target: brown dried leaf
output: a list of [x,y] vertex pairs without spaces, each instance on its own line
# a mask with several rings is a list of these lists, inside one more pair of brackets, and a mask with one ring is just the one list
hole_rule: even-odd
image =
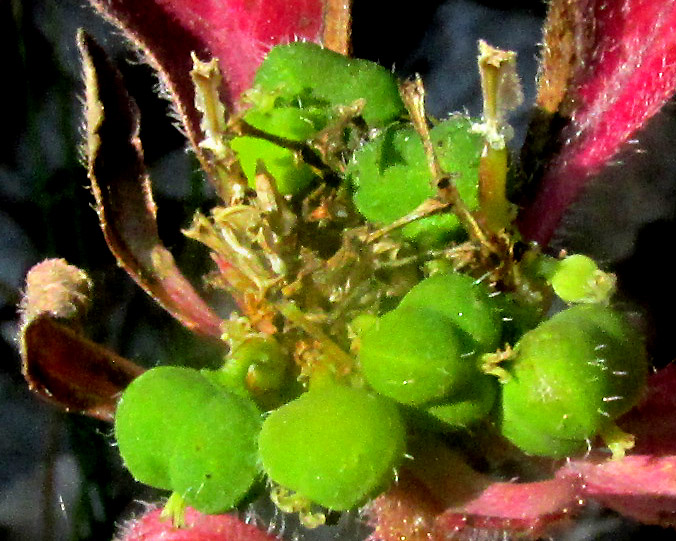
[[71,412],[81,413],[112,423],[118,396],[130,382],[144,371],[142,367],[87,339],[45,313],[34,317],[23,326],[21,332],[21,352],[23,363],[23,373],[31,389],[43,398]]
[[443,510],[443,506],[433,498],[428,489],[421,482],[410,475],[404,473],[399,478],[396,485],[375,500],[369,505],[368,512],[372,520],[374,530],[368,541],[399,541],[403,539],[410,541],[435,541],[433,531],[436,518]]
[[123,86],[120,75],[107,58],[103,49],[81,30],[78,40],[85,68],[87,114],[86,114],[89,173],[100,223],[107,243],[120,265],[157,302],[189,329],[207,336],[220,338],[221,320],[207,305],[177,268],[171,254],[162,244],[158,236],[155,205],[152,196],[149,178],[145,169],[141,144],[138,135],[138,110]]
[[551,2],[544,28],[544,37],[538,81],[536,104],[545,111],[549,113],[560,112],[559,107],[567,96],[572,79],[584,63],[593,40],[591,19],[587,19],[590,6],[579,0],[557,0]]

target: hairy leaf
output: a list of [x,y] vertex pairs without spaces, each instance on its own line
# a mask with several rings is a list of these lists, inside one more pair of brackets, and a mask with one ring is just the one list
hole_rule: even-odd
[[595,173],[605,166],[636,131],[666,103],[676,88],[676,0],[632,0],[557,0],[551,3],[546,29],[538,102],[540,109],[568,120],[559,135],[560,151],[544,168],[543,178],[534,201],[520,214],[520,230],[526,238],[546,246],[566,209],[577,199]]
[[79,43],[85,66],[86,88],[87,151],[89,166],[89,176],[96,201],[99,219],[106,241],[118,262],[140,286],[170,313],[188,328],[204,335],[220,338],[221,319],[210,309],[175,265],[172,255],[162,244],[157,231],[156,210],[151,192],[150,181],[145,169],[141,145],[138,135],[138,112],[123,86],[120,75],[108,60],[100,47],[83,32],[79,33]]
[[172,525],[171,519],[161,517],[162,509],[153,509],[146,513],[138,519],[134,520],[123,526],[122,531],[117,539],[121,541],[278,541],[277,537],[260,530],[253,525],[245,523],[233,515],[203,515],[189,506],[185,511],[185,517],[186,525],[179,528]]

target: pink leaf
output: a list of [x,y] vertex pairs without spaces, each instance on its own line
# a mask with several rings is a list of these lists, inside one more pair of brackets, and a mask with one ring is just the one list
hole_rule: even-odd
[[584,493],[586,497],[593,499],[627,516],[642,522],[664,526],[676,526],[676,456],[659,457],[640,455],[632,455],[616,461],[609,460],[596,464],[589,461],[573,461],[562,471],[567,477],[576,473],[584,484]]
[[375,500],[368,509],[375,529],[370,541],[397,541],[404,538],[413,541],[439,541],[447,539],[471,539],[480,531],[509,531],[527,538],[535,538],[568,520],[571,513],[579,508],[579,496],[582,491],[579,476],[572,475],[533,483],[520,483],[499,481],[472,469],[459,453],[432,442],[432,444],[412,451],[414,458],[409,469],[402,471],[397,485]]
[[414,450],[414,468],[402,472],[399,484],[377,499],[369,509],[375,529],[371,541],[394,541],[404,537],[412,540],[473,539],[485,532],[510,532],[529,539],[534,539],[566,524],[585,503],[592,500],[642,522],[664,526],[676,526],[676,364],[657,372],[651,377],[644,401],[619,421],[622,427],[637,436],[636,453],[619,460],[610,460],[608,453],[595,452],[586,457],[571,460],[558,467],[552,478],[533,482],[506,482],[475,471],[456,453],[439,446],[431,446],[429,451]]
[[[546,246],[567,207],[579,196],[592,176],[610,161],[624,143],[652,117],[672,95],[676,87],[676,0],[572,0],[562,0],[553,4],[552,10],[564,3],[570,4],[574,14],[568,17],[566,32],[575,36],[571,41],[580,50],[571,58],[574,63],[560,111],[571,120],[562,133],[562,149],[546,169],[535,201],[520,216],[521,230],[525,237]],[[556,43],[545,43],[545,48],[561,46]]]
[[447,539],[476,539],[479,532],[511,532],[528,539],[535,539],[568,522],[571,517],[580,507],[580,496],[583,492],[581,478],[577,475],[569,475],[543,481],[527,483],[505,482],[493,480],[476,472],[469,473],[469,466],[458,461],[457,456],[450,464],[446,455],[432,469],[446,469],[444,476],[450,483],[439,485],[427,478],[423,479],[404,472],[397,485],[375,500],[369,510],[375,530],[369,541],[397,541],[404,538],[413,541],[441,541]]
[[580,506],[581,483],[577,478],[556,479],[522,484],[517,483],[497,482],[489,486],[476,498],[466,503],[460,508],[447,510],[437,518],[436,530],[443,532],[459,532],[465,530],[504,530],[520,534],[529,538],[537,538],[569,518]]
[[244,523],[234,515],[206,515],[188,507],[185,514],[186,526],[179,528],[173,526],[171,520],[160,517],[162,509],[155,509],[148,512],[138,519],[130,521],[123,529],[118,541],[280,541],[277,537],[262,531],[252,525]]

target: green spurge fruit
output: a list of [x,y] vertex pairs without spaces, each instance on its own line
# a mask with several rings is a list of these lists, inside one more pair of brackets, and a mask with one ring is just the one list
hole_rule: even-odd
[[478,369],[470,373],[465,382],[455,388],[444,399],[425,408],[427,413],[442,423],[444,427],[453,429],[466,428],[487,417],[494,405],[498,392],[499,385],[496,378],[482,373]]
[[259,440],[260,457],[265,471],[271,480],[322,506],[337,510],[347,510],[359,505],[393,479],[394,470],[402,459],[405,448],[405,430],[397,408],[386,399],[361,389],[342,386],[322,380],[300,397],[274,411],[265,419]]
[[421,405],[443,398],[469,378],[475,363],[471,355],[463,355],[472,348],[452,320],[434,310],[418,306],[398,308],[382,316],[377,323],[362,334],[359,355],[359,360],[364,376],[371,387],[379,393],[406,405]]
[[502,387],[501,431],[506,437],[527,453],[544,456],[563,457],[585,448],[588,441],[606,429],[612,421],[635,405],[644,387],[647,373],[647,362],[643,342],[638,332],[627,323],[621,314],[607,307],[591,304],[575,306],[562,311],[525,334],[515,347],[515,356],[508,370],[512,376]]
[[500,314],[486,286],[469,276],[454,271],[434,274],[413,287],[403,298],[396,309],[386,314],[362,336],[359,358],[366,380],[378,392],[405,404],[421,406],[430,414],[451,428],[465,427],[485,417],[491,409],[497,393],[496,379],[481,373],[477,367],[476,354],[496,350],[501,336]]
[[[437,190],[432,186],[430,170],[420,137],[411,125],[393,125],[365,145],[355,153],[347,172],[355,188],[354,201],[361,214],[368,220],[376,224],[387,225],[415,210],[421,203],[437,194]],[[472,122],[465,117],[457,116],[440,123],[432,129],[430,135],[442,169],[452,175],[461,196],[471,210],[478,206],[478,165],[483,142],[481,136],[471,132]],[[407,238],[426,245],[437,245],[465,233],[454,213],[447,213],[424,218],[409,224],[402,229],[403,235]]]
[[261,428],[262,418],[253,403],[234,394],[219,391],[201,406],[201,411],[193,411],[193,417],[183,425],[175,442],[169,468],[172,490],[180,494],[187,504],[205,513],[219,513],[231,509],[245,497],[260,474],[258,459],[257,439]]
[[[297,42],[291,44],[273,47],[255,74],[254,89],[276,96],[275,105],[308,108],[315,123],[321,113],[316,109],[326,109],[326,116],[331,116],[335,107],[352,105],[356,100],[365,100],[361,115],[370,127],[380,127],[388,124],[405,114],[405,109],[400,97],[396,80],[390,71],[380,65],[366,60],[349,58],[313,43]],[[267,125],[253,123],[259,128],[267,132]]]
[[[362,116],[370,127],[382,127],[402,116],[406,112],[399,95],[396,80],[390,72],[377,64],[365,60],[351,59],[312,43],[297,43],[273,47],[255,75],[254,88],[246,95],[251,106],[242,117],[250,125],[272,136],[300,142],[309,140],[339,116],[339,106],[348,106],[359,100],[363,100]],[[316,178],[312,168],[301,161],[298,155],[291,150],[259,137],[241,136],[231,139],[230,146],[237,154],[244,172],[251,186],[255,188],[255,173],[260,159],[274,179],[280,192],[286,196],[301,193]]]
[[280,98],[276,98],[276,93],[265,94],[260,90],[252,96],[253,106],[245,112],[244,118],[246,122],[270,135],[297,142],[303,142],[311,138],[328,123],[329,112],[324,103],[320,105],[313,105],[300,98],[295,98],[289,103]]
[[587,256],[580,254],[573,254],[561,260],[556,260],[549,265],[549,272],[547,277],[557,295],[566,302],[573,303],[605,302],[611,297],[615,289],[615,279],[614,275],[601,271],[595,261]]
[[259,475],[257,463],[257,437],[261,423],[260,413],[251,401],[213,384],[195,369],[165,366],[147,371],[132,382],[121,397],[115,417],[115,434],[121,455],[131,474],[139,481],[152,486],[180,493],[189,504],[204,512],[224,511],[232,507],[245,496]]
[[477,353],[493,351],[500,345],[501,331],[500,312],[487,286],[468,275],[457,272],[446,272],[436,274],[423,280],[411,289],[401,300],[398,308],[411,307],[422,307],[426,309],[436,311],[453,322],[476,346]]
[[200,411],[201,405],[209,400],[215,393],[215,389],[199,372],[188,368],[168,366],[161,366],[147,371],[133,381],[124,392],[118,404],[115,419],[115,436],[120,453],[127,468],[138,481],[157,488],[171,489],[171,482],[168,469],[174,446],[184,422],[190,421],[191,416]]
[[524,302],[511,293],[502,293],[492,298],[500,316],[502,327],[502,343],[515,344],[524,333],[534,328],[542,321],[544,308],[542,304],[533,302],[533,303]]
[[292,195],[302,192],[316,177],[312,168],[302,161],[297,154],[293,151],[262,138],[247,136],[233,138],[230,142],[230,147],[238,156],[242,169],[248,180],[250,186],[255,188],[255,179],[260,159],[269,174],[274,178],[279,192],[284,195]]
[[296,383],[290,372],[288,359],[277,341],[272,338],[254,336],[233,347],[228,355],[223,367],[218,370],[202,370],[202,374],[215,384],[223,386],[234,393],[252,399],[261,410],[266,411],[280,405],[288,399],[289,393],[293,393]]

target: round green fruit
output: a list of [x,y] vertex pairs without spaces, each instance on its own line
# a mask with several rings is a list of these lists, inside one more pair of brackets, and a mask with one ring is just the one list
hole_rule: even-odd
[[604,302],[608,300],[615,291],[615,275],[601,271],[594,260],[582,254],[573,254],[555,262],[548,278],[556,294],[567,303],[581,303]]
[[486,285],[467,275],[456,272],[447,272],[434,275],[425,279],[412,288],[401,300],[398,309],[418,307],[437,312],[455,324],[476,346],[476,353],[494,351],[500,344],[502,329],[500,312],[496,303],[491,297],[491,293]]
[[359,360],[363,373],[369,385],[379,393],[406,405],[419,405],[443,398],[456,387],[464,383],[476,365],[472,355],[465,355],[468,349],[467,342],[453,321],[436,311],[416,305],[398,308],[382,316],[374,326],[366,330],[361,337]]
[[234,507],[245,497],[260,474],[257,441],[262,422],[261,415],[251,401],[235,394],[223,391],[217,393],[201,405],[201,410],[182,426],[175,440],[169,468],[172,490],[180,494],[186,503],[204,513],[221,513]]
[[487,417],[494,405],[498,392],[498,383],[496,378],[483,374],[477,370],[466,381],[463,385],[453,390],[447,397],[435,404],[426,406],[427,413],[439,421],[448,429],[464,429]]
[[312,168],[301,160],[294,151],[261,138],[248,136],[234,137],[230,142],[231,149],[237,154],[243,171],[251,187],[255,188],[255,182],[259,161],[263,163],[267,171],[275,180],[278,191],[283,195],[294,195],[299,193],[309,186],[316,177]]
[[325,127],[328,121],[327,114],[323,109],[315,106],[300,107],[301,101],[294,106],[276,106],[273,101],[269,100],[269,104],[265,107],[258,105],[247,110],[243,119],[249,124],[262,131],[273,136],[282,138],[297,142],[304,142],[311,138],[319,131]]
[[[356,152],[348,167],[347,173],[355,188],[354,201],[357,208],[366,219],[378,225],[387,225],[410,213],[426,200],[437,195],[437,190],[432,186],[430,170],[421,139],[412,126],[399,124],[391,126]],[[471,132],[472,123],[468,118],[457,116],[439,124],[431,130],[430,136],[440,164],[443,170],[452,175],[461,197],[470,209],[478,207],[478,165],[483,142],[481,137]],[[407,225],[401,230],[405,237],[424,245],[437,245],[465,234],[455,214],[446,213],[423,218]]]
[[534,328],[542,321],[544,309],[541,304],[522,301],[522,300],[511,293],[501,293],[491,298],[500,316],[502,331],[502,336],[501,340],[502,344],[515,344],[521,337],[526,332]]
[[360,389],[340,386],[332,382],[319,382],[305,394],[274,411],[265,419],[259,440],[259,451],[264,470],[272,481],[320,505],[337,510],[346,510],[356,507],[382,488],[393,479],[395,469],[402,459],[405,451],[405,430],[396,406],[384,398]]
[[511,376],[502,388],[501,430],[504,435],[527,453],[555,457],[568,455],[573,447],[581,448],[620,415],[627,411],[637,403],[644,388],[647,375],[647,361],[642,337],[617,311],[599,305],[592,304],[574,306],[563,311],[524,334],[516,346],[513,362],[507,368]]
[[204,405],[218,392],[217,388],[208,381],[196,370],[181,367],[161,366],[147,371],[133,381],[124,392],[118,404],[115,419],[115,436],[119,450],[125,465],[136,480],[156,488],[171,489],[172,485],[169,473],[169,466],[175,444],[183,427],[204,414]]
[[359,100],[365,100],[361,115],[369,126],[380,127],[388,124],[405,114],[405,108],[401,100],[396,80],[390,71],[379,65],[370,61],[346,57],[313,43],[295,42],[272,48],[255,75],[254,86],[259,91],[277,96],[276,103],[281,102],[287,106],[296,106],[300,108],[326,108],[329,116],[337,106],[348,106]]

